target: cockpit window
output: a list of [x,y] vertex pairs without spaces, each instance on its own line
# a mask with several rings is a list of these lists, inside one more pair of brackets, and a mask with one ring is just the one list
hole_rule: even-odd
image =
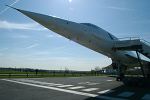
[[113,41],[114,39],[109,32],[108,34]]
[[97,28],[98,30],[99,26],[98,28],[97,26],[90,23],[80,23],[90,27]]
[[89,23],[80,23],[88,26],[91,26],[91,24]]

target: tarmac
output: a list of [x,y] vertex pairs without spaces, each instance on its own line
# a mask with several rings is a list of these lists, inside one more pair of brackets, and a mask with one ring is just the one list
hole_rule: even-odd
[[52,78],[29,78],[9,79],[0,79],[0,100],[142,100],[140,99],[146,100],[150,100],[150,89],[145,87],[129,87],[123,84],[123,82],[117,81],[116,81],[115,77],[99,76],[93,76],[89,77],[72,77]]

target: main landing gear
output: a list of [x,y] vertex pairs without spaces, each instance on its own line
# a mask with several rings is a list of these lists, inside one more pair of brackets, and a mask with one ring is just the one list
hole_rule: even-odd
[[118,69],[118,75],[116,77],[116,81],[120,81],[118,80],[122,81],[122,78],[124,78],[124,74],[122,72],[122,62],[118,61],[117,60],[116,65]]
[[121,73],[116,77],[116,81],[120,81],[118,80],[122,81],[122,78],[124,78],[124,74],[122,73]]

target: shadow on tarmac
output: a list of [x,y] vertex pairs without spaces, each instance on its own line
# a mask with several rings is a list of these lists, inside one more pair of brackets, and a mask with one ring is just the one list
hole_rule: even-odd
[[[120,86],[113,89],[111,90],[115,90],[113,92],[101,94],[100,95],[96,97],[91,97],[84,100],[88,100],[110,100],[114,99],[112,100],[122,100],[120,99],[125,100],[125,99],[134,100],[141,100],[144,96],[148,95],[148,99],[146,100],[150,100],[150,79],[148,78],[136,77],[128,78],[130,77],[125,77],[124,79],[123,77],[123,82],[124,84]],[[123,95],[124,92],[124,97]]]

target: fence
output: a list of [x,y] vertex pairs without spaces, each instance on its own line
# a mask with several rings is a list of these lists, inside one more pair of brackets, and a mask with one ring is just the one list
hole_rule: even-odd
[[44,74],[43,73],[39,74],[27,74],[29,73],[25,74],[14,74],[10,73],[8,74],[0,74],[0,78],[31,78],[46,77],[74,77],[89,76],[99,76],[104,74],[98,73],[58,73]]

